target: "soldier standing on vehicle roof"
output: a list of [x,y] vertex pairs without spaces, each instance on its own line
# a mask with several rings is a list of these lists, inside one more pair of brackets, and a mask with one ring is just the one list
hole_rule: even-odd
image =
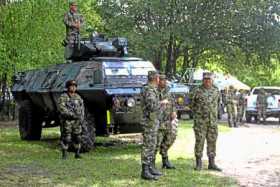
[[62,159],[66,159],[67,155],[67,151],[71,143],[73,143],[75,150],[75,158],[79,159],[80,157],[81,159],[80,153],[82,137],[81,138],[82,128],[82,121],[84,117],[84,104],[82,99],[76,92],[77,87],[77,83],[73,80],[70,80],[66,82],[67,93],[63,93],[60,97],[58,101],[58,108],[60,113],[61,125],[61,137]]
[[159,95],[159,99],[162,100],[168,100],[168,104],[167,105],[163,105],[160,109],[161,111],[161,115],[159,120],[160,124],[158,134],[156,151],[153,160],[154,158],[153,164],[155,164],[155,160],[157,152],[160,151],[160,153],[162,157],[162,168],[171,169],[175,169],[175,168],[170,162],[168,158],[168,151],[170,147],[171,147],[175,140],[177,135],[177,130],[178,122],[176,112],[175,102],[174,97],[173,99],[170,92],[170,88],[167,85],[166,76],[164,75],[160,75],[159,85],[158,89]]
[[67,60],[71,58],[74,52],[75,48],[79,46],[80,34],[80,29],[83,25],[84,23],[84,19],[82,15],[78,12],[77,3],[76,1],[72,0],[68,2],[70,3],[69,4],[70,10],[64,14],[64,23],[66,27],[65,49],[65,59]]
[[168,100],[159,101],[158,89],[159,79],[159,75],[154,71],[148,71],[148,84],[144,85],[141,92],[141,104],[143,112],[142,124],[143,128],[143,142],[141,154],[142,169],[141,178],[149,180],[158,180],[158,176],[163,175],[155,168],[154,159],[154,154],[156,149],[157,141],[157,136],[159,125],[160,105],[164,105],[168,103]]
[[212,73],[206,71],[203,75],[203,84],[197,88],[193,90],[191,101],[191,106],[194,113],[194,125],[193,127],[195,135],[195,149],[196,165],[195,170],[202,170],[202,161],[203,151],[205,139],[207,140],[207,153],[209,161],[208,169],[212,170],[221,171],[221,169],[215,164],[216,148],[216,143],[218,135],[217,116],[217,111],[219,95],[219,89],[213,85]]

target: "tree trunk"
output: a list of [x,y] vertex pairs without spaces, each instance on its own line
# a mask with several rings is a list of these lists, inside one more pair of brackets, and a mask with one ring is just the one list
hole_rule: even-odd
[[154,59],[153,61],[156,69],[160,71],[162,68],[162,52],[163,54],[162,50],[154,50],[153,60]]
[[173,42],[174,42],[173,39],[173,35],[170,35],[170,36],[167,49],[167,60],[165,69],[165,73],[167,77],[167,78],[171,78],[172,74],[172,62]]
[[177,63],[177,59],[179,58],[180,54],[180,48],[181,44],[177,44],[176,46],[176,41],[174,41],[173,49],[173,53],[172,57],[173,55],[172,62],[172,68],[173,70],[172,75],[176,75],[176,71],[177,71],[176,67]]
[[7,0],[0,0],[0,6],[2,6],[3,4],[3,6],[7,4]]
[[189,51],[188,47],[185,47],[183,51],[184,51],[183,54],[183,69],[184,71],[188,68],[190,67],[189,60]]

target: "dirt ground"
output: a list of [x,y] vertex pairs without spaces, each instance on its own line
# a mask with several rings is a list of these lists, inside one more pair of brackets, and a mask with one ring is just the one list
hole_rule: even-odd
[[[250,124],[246,124],[238,128],[234,128],[229,132],[219,134],[217,145],[217,158],[216,156],[217,163],[223,170],[221,175],[230,176],[236,179],[241,187],[280,187],[280,150],[279,146],[280,142],[280,126],[276,120],[270,121],[266,125]],[[187,145],[187,154],[193,154],[194,138],[191,138]],[[206,150],[204,150],[204,162],[206,168],[207,166],[207,161]],[[220,175],[219,173],[215,172],[215,174]]]
[[260,186],[271,187],[280,187],[280,150],[279,146],[280,140],[280,127],[277,121],[270,121],[267,125],[247,124],[249,126],[247,127],[234,128],[230,133],[221,134],[219,137],[217,147],[217,162],[223,169],[223,173],[228,176],[232,176],[239,181],[240,186],[248,186],[256,187]]
[[17,125],[16,121],[0,121],[0,129],[3,128],[5,128],[16,127]]

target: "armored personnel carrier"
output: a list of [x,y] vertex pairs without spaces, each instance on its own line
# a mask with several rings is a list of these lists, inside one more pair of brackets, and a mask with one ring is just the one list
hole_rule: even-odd
[[57,102],[60,95],[65,91],[65,81],[73,79],[79,84],[77,88],[78,92],[84,100],[86,111],[85,119],[83,122],[83,142],[82,147],[86,152],[93,147],[95,139],[95,134],[103,134],[129,132],[135,132],[140,131],[140,120],[141,116],[140,95],[141,88],[147,81],[147,72],[155,69],[152,63],[139,58],[127,57],[127,40],[124,38],[116,38],[109,40],[99,36],[92,36],[87,39],[81,39],[71,59],[72,63],[67,63],[54,65],[44,69],[21,72],[16,74],[12,91],[15,99],[19,106],[19,131],[21,139],[26,140],[39,140],[41,136],[42,128],[59,126],[59,118]]

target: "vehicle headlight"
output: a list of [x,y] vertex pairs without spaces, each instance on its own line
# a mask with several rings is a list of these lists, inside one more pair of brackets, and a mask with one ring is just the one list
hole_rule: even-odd
[[127,101],[127,106],[130,107],[134,107],[136,103],[135,101],[136,100],[132,98],[128,98]]
[[179,105],[183,105],[184,103],[184,98],[183,97],[179,97],[177,98],[177,102]]

